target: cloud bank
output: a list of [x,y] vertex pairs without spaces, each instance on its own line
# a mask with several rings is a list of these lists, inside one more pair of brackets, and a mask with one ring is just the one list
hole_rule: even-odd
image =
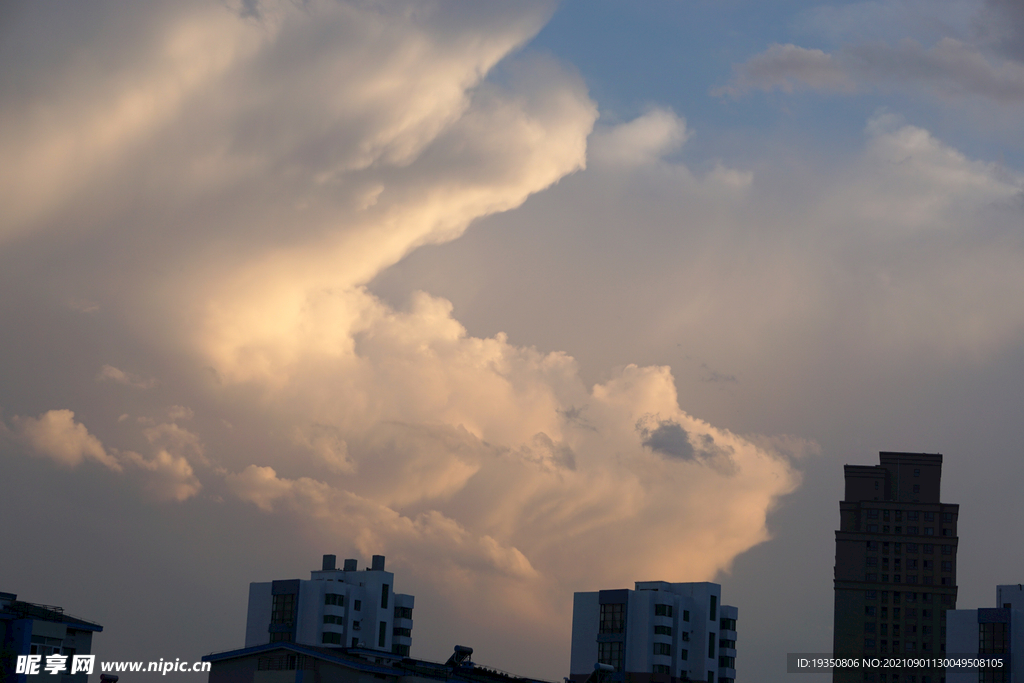
[[[134,8],[123,15],[113,3],[93,2],[89,20],[62,50],[91,57],[47,62],[40,53],[68,36],[47,25],[45,2],[23,8],[21,29],[42,22],[43,43],[7,73],[32,91],[0,96],[0,154],[10,161],[0,179],[0,245],[69,260],[69,268],[48,270],[62,308],[71,299],[91,302],[84,310],[112,321],[105,333],[124,340],[164,372],[152,380],[115,367],[149,367],[112,356],[92,381],[118,419],[85,425],[66,407],[12,420],[11,434],[28,450],[75,467],[91,460],[120,471],[159,500],[185,502],[205,494],[251,508],[254,515],[288,515],[326,547],[386,554],[442,592],[461,586],[454,609],[483,627],[500,611],[511,629],[531,624],[539,635],[564,632],[564,609],[573,590],[634,582],[637,567],[666,580],[710,580],[742,552],[767,539],[766,515],[800,480],[788,460],[772,448],[702,421],[681,409],[670,369],[630,365],[587,387],[572,356],[514,344],[504,335],[470,336],[445,299],[415,291],[404,306],[388,305],[367,288],[375,277],[419,247],[455,240],[478,218],[511,209],[584,167],[597,112],[577,74],[548,58],[515,54],[546,20],[550,7],[405,2],[387,4],[321,0],[229,8],[219,3],[187,2]],[[651,164],[686,140],[686,125],[670,111],[653,110],[642,118],[596,135],[594,162],[611,169]],[[640,424],[673,425],[704,457],[665,457],[667,439],[637,430]],[[148,390],[144,406],[112,393],[110,383]],[[742,187],[750,178],[722,171],[722,184]]]

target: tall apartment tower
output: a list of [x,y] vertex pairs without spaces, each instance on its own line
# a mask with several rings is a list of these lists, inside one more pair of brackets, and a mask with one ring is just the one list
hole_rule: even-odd
[[[840,503],[840,528],[836,533],[834,632],[833,651],[837,657],[867,657],[905,656],[941,658],[946,649],[946,610],[955,609],[957,590],[956,574],[958,505],[940,503],[941,454],[881,452],[879,466],[845,465],[845,498]],[[912,675],[917,683],[944,683],[944,669],[873,670],[860,668],[833,670],[833,683],[910,681]]]

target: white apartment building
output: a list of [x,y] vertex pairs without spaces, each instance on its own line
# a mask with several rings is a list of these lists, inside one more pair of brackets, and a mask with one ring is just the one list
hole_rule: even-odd
[[573,683],[583,683],[598,663],[610,665],[616,670],[606,676],[611,683],[677,683],[681,681],[698,681],[710,683],[734,683],[738,608],[721,604],[721,585],[713,583],[675,583],[649,581],[636,583],[634,590],[624,589],[574,593],[570,678]]
[[996,608],[947,610],[946,615],[946,658],[959,659],[965,656],[983,658],[989,660],[996,658],[1008,660],[1008,665],[1003,667],[979,669],[946,667],[946,683],[1018,683],[1024,680],[1024,584],[997,585]]
[[394,592],[394,574],[385,570],[385,557],[377,554],[372,557],[371,566],[359,572],[356,559],[346,559],[342,569],[336,569],[336,555],[324,555],[322,570],[312,571],[310,580],[292,579],[250,584],[245,643],[246,649],[279,641],[324,647],[358,647],[409,656],[411,643],[413,596]]

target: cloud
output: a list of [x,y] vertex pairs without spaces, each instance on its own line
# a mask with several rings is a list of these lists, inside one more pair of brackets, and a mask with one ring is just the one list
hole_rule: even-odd
[[195,414],[191,408],[175,405],[168,410],[168,417],[172,422],[180,420],[190,420],[194,418]]
[[973,45],[946,36],[929,48],[911,39],[903,39],[895,45],[877,42],[849,45],[832,54],[791,44],[770,46],[767,50],[734,67],[734,75],[728,84],[712,90],[712,94],[738,97],[753,90],[793,92],[802,89],[848,94],[871,88],[915,87],[948,97],[975,96],[1003,104],[1024,102],[1024,62],[1009,60],[996,61]]
[[743,64],[734,66],[734,75],[729,84],[712,90],[713,95],[730,95],[736,97],[755,89],[767,91],[778,89],[788,93],[801,88],[843,92],[853,92],[855,82],[844,68],[832,56],[818,49],[809,49],[790,44],[773,44],[764,52],[751,58]]
[[96,376],[96,380],[102,382],[112,382],[123,385],[146,389],[153,388],[156,384],[155,378],[144,378],[134,374],[123,371],[111,365],[104,365]]
[[631,121],[610,127],[599,128],[593,135],[590,142],[590,156],[597,164],[606,165],[637,166],[650,163],[681,146],[689,136],[684,120],[670,110],[655,108]]
[[157,500],[182,502],[198,494],[202,487],[186,457],[172,454],[160,448],[153,457],[148,459],[132,451],[123,452],[121,456],[125,462],[133,464],[148,475],[144,486]]
[[75,467],[86,459],[94,460],[115,471],[121,471],[122,467],[113,456],[107,453],[99,439],[89,433],[86,427],[74,420],[74,411],[65,409],[47,411],[37,418],[13,416],[14,435],[28,445],[36,454],[46,456],[66,466]]
[[[316,1],[264,3],[230,11],[218,2],[135,9],[144,40],[87,27],[77,38],[119,67],[82,73],[76,60],[50,63],[33,81],[53,108],[43,121],[6,111],[23,135],[0,137],[0,153],[25,169],[0,196],[16,205],[0,219],[0,242],[47,251],[61,248],[70,230],[84,246],[69,269],[49,272],[66,290],[94,292],[120,326],[105,332],[160,368],[161,384],[107,365],[96,380],[153,389],[145,395],[172,409],[120,426],[117,457],[156,499],[187,501],[205,492],[285,518],[304,535],[422,567],[422,577],[438,592],[459,588],[451,603],[471,623],[485,625],[481,600],[532,632],[551,634],[565,629],[557,609],[581,582],[629,583],[637,566],[669,580],[711,579],[744,551],[768,538],[766,511],[798,485],[799,476],[785,456],[700,420],[682,409],[668,367],[626,365],[589,384],[571,355],[512,342],[506,334],[471,334],[446,299],[419,290],[392,304],[371,291],[373,279],[418,249],[455,240],[482,217],[511,210],[584,169],[598,111],[578,74],[551,59],[513,53],[539,29],[550,10],[545,4],[378,4]],[[594,133],[594,161],[606,178],[634,171],[666,172],[684,187],[734,199],[751,188],[752,174],[719,166],[700,177],[664,160],[688,137],[685,122],[670,110],[654,109],[635,120]],[[668,458],[643,446],[635,425],[653,414],[687,434],[700,459]],[[127,397],[113,396],[111,415],[142,413]],[[711,446],[729,454],[732,470],[712,466]]]

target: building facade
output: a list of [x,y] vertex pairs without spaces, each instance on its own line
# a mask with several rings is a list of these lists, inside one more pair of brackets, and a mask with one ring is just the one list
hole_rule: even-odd
[[336,555],[324,555],[322,569],[312,571],[310,580],[292,579],[250,584],[245,643],[246,649],[271,643],[286,642],[316,646],[361,648],[409,656],[412,642],[414,596],[394,592],[394,574],[385,570],[385,557],[378,555],[373,556],[371,566],[359,571],[356,559],[346,559],[342,569],[336,568]]
[[1011,683],[1024,681],[1024,584],[997,585],[996,607],[964,610],[952,610],[947,613],[947,649],[949,654],[958,658],[984,658],[990,662],[994,659],[1002,660],[1003,666],[987,667],[978,669],[949,667],[946,671],[947,683]]
[[[61,607],[19,601],[16,594],[0,592],[0,681],[9,681],[13,683],[25,683],[30,680],[48,681],[52,683],[87,683],[88,672],[71,673],[75,656],[91,655],[92,635],[103,630],[103,626],[64,613]],[[17,657],[26,655],[40,657],[40,673],[32,676],[16,673]],[[51,656],[63,667],[54,673],[44,671]]]
[[607,680],[616,683],[675,683],[682,681],[733,683],[735,672],[738,609],[721,603],[721,585],[713,583],[674,583],[651,581],[635,583],[635,589],[606,590],[574,593],[570,678],[574,683],[581,683],[589,677],[597,663],[611,665],[615,670],[607,675]]
[[[957,592],[956,574],[958,505],[941,502],[940,489],[942,454],[881,452],[879,466],[845,465],[845,498],[840,503],[840,528],[836,533],[834,632],[833,651],[837,657],[883,657],[887,655],[941,657],[946,651],[946,611],[955,608]],[[871,671],[834,669],[834,682],[873,681],[877,683],[942,683],[945,673],[940,669]]]

